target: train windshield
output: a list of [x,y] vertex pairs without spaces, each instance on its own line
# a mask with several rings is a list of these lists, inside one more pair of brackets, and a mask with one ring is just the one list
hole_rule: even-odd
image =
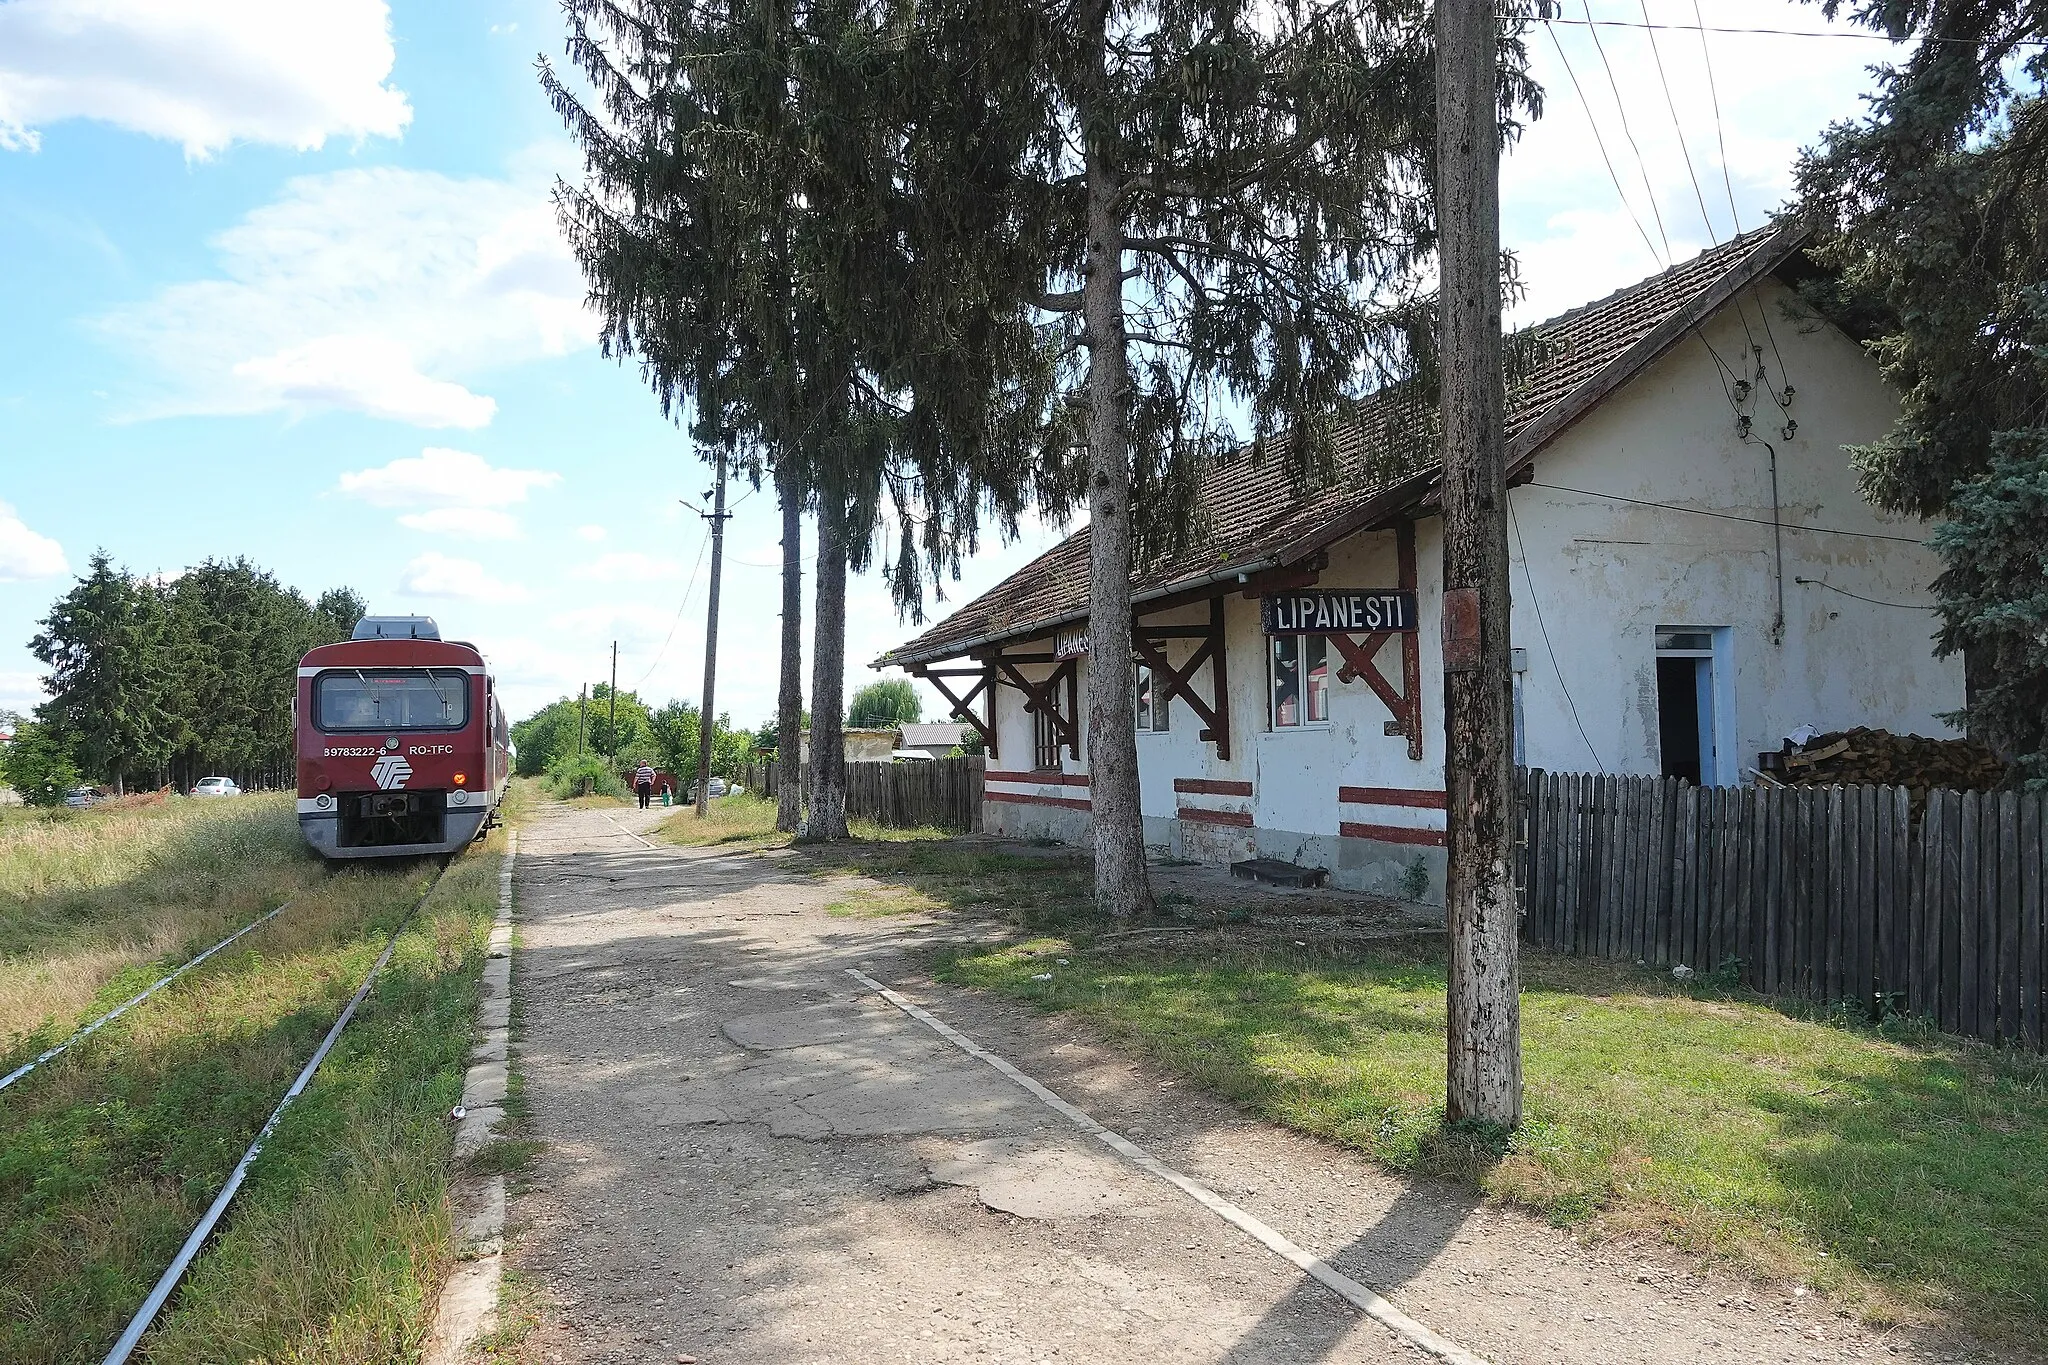
[[321,674],[315,681],[315,725],[324,732],[363,731],[449,730],[462,728],[468,721],[469,699],[468,675],[457,669],[420,669],[416,670],[339,670]]

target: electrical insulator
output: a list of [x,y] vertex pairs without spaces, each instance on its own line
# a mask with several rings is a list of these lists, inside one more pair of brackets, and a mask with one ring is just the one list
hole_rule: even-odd
[[1782,430],[1782,438],[1789,442],[1795,438],[1798,427],[1796,420],[1789,419]]

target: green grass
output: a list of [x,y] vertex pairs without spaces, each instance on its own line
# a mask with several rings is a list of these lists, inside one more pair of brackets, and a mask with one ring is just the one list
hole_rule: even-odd
[[[693,806],[681,808],[667,817],[657,829],[658,836],[678,845],[699,847],[732,844],[761,848],[786,846],[796,842],[794,836],[775,830],[776,802],[751,790],[733,796],[714,798],[709,804],[709,814],[700,821]],[[957,833],[932,827],[888,828],[867,819],[849,820],[849,830],[855,840],[870,843],[913,843],[949,840]]]
[[1641,970],[1531,955],[1524,958],[1523,1027],[1527,1123],[1509,1139],[1443,1128],[1445,981],[1440,948],[1422,943],[1370,954],[1255,945],[1217,935],[1117,948],[1074,933],[939,957],[937,976],[1087,1017],[1111,1035],[1263,1117],[1355,1147],[1394,1169],[1463,1181],[1564,1224],[1656,1233],[1689,1250],[1829,1290],[1880,1322],[1954,1311],[1994,1337],[2038,1336],[2048,1317],[2048,1062],[1896,1028],[1884,1033],[1783,1011],[1750,996],[1676,988]]
[[[8,822],[0,830],[0,940],[14,945],[4,968],[18,1017],[41,1018],[10,1056],[125,997],[198,947],[296,890],[300,897],[281,917],[0,1097],[0,1358],[10,1362],[96,1361],[148,1290],[432,873],[424,864],[327,870],[301,848],[289,801],[258,797]],[[144,1347],[153,1361],[393,1359],[416,1343],[445,1259],[446,1111],[459,1095],[477,982],[496,899],[496,856],[474,849],[453,866],[429,908],[407,931],[380,985],[271,1142],[211,1246]]]
[[10,811],[0,825],[0,1064],[8,1068],[136,991],[194,952],[320,880],[324,869],[303,844],[289,795],[262,795],[229,800],[171,799],[140,807],[54,812]]

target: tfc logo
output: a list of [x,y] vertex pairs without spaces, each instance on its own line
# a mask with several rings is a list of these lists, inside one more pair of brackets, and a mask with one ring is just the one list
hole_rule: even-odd
[[381,790],[402,789],[413,774],[412,766],[405,758],[397,754],[387,754],[377,760],[371,771],[371,778]]

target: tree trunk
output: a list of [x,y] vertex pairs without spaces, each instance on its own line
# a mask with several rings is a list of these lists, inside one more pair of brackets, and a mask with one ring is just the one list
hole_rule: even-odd
[[802,662],[801,561],[802,495],[798,480],[792,468],[779,464],[774,477],[782,514],[782,604],[780,678],[776,755],[778,798],[776,829],[795,834],[801,827],[803,800],[801,781]]
[[1438,6],[1438,213],[1441,236],[1443,611],[1448,819],[1447,915],[1449,934],[1446,1118],[1515,1126],[1521,1119],[1522,1090],[1518,990],[1518,907],[1511,872],[1516,803],[1512,759],[1507,514],[1504,462],[1495,5],[1477,0],[1443,0]]
[[804,838],[809,841],[846,839],[844,749],[842,726],[844,695],[845,602],[847,567],[844,501],[829,492],[819,497],[819,526],[813,638],[812,723],[810,747],[811,784]]
[[[1119,919],[1150,912],[1154,907],[1145,860],[1135,735],[1131,575],[1134,531],[1130,505],[1132,474],[1126,410],[1129,380],[1122,274],[1125,238],[1119,202],[1120,171],[1104,144],[1092,138],[1086,149],[1087,241],[1082,305],[1089,346],[1088,498],[1091,560],[1086,745],[1089,764],[1097,907]],[[1106,7],[1096,6],[1087,19],[1098,62],[1106,56]]]

